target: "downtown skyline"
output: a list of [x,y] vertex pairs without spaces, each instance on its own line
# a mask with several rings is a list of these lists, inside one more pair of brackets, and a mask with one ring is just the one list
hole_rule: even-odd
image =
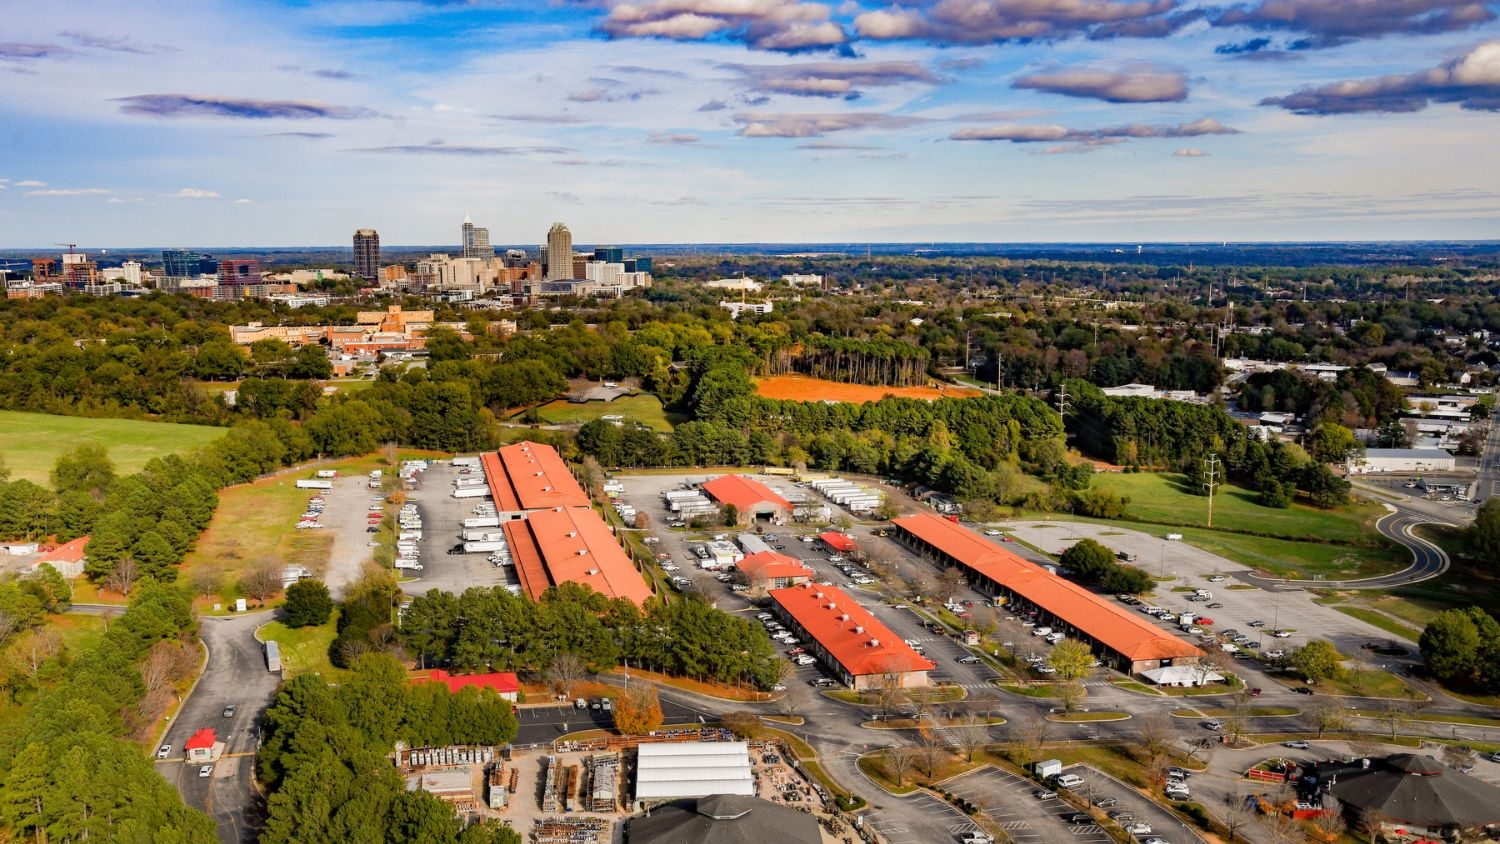
[[29,249],[61,241],[107,247],[166,244],[309,246],[346,243],[354,228],[376,228],[388,244],[448,243],[465,209],[501,243],[538,243],[555,219],[589,242],[1092,241],[1490,239],[1500,230],[1500,116],[1500,4],[1438,0],[1254,0],[1238,4],[1162,0],[949,0],[904,6],[764,0],[657,0],[556,3],[482,2],[74,3],[63,9],[25,0],[14,4],[0,58],[7,155],[0,165],[0,246]]

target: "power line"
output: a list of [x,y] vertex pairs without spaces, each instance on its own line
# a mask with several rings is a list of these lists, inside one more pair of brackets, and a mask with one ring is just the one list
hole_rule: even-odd
[[1204,484],[1208,494],[1208,506],[1207,527],[1211,529],[1212,525],[1214,490],[1219,485],[1218,478],[1218,461],[1216,453],[1211,452],[1207,459],[1206,480]]

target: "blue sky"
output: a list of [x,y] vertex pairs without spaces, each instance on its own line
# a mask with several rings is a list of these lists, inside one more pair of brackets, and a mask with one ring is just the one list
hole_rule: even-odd
[[105,247],[140,245],[233,246],[346,244],[355,228],[376,227],[387,244],[454,243],[466,212],[499,243],[538,243],[553,220],[567,222],[578,242],[915,241],[1121,241],[1496,238],[1500,233],[1500,3],[1448,0],[907,0],[899,6],[879,0],[682,0],[175,2],[10,0],[0,44],[0,246],[31,247],[66,241]]

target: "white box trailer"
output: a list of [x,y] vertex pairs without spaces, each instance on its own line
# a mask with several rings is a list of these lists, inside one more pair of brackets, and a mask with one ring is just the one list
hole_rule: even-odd
[[268,671],[273,672],[280,672],[282,669],[278,643],[274,640],[269,640],[265,642],[265,654]]
[[398,569],[417,570],[421,570],[422,566],[419,560],[414,558],[410,559],[398,558],[393,565]]
[[467,541],[495,541],[504,539],[504,534],[502,531],[490,529],[465,529],[462,533],[462,538]]
[[467,529],[471,528],[500,527],[500,521],[499,516],[487,516],[483,517],[467,518],[462,521],[462,527]]
[[333,489],[333,482],[328,480],[301,479],[303,480],[297,480],[295,484],[296,488],[305,489],[330,490]]
[[503,540],[486,540],[484,541],[466,541],[464,544],[464,553],[471,553],[492,552],[504,549],[507,546]]
[[318,470],[316,473],[316,477],[320,479],[333,479],[339,476],[337,470]]
[[490,491],[487,486],[472,486],[468,487],[460,487],[455,489],[451,496],[457,499],[470,498],[486,498],[490,497]]
[[479,457],[456,457],[451,460],[452,467],[465,468],[478,468],[482,465]]
[[487,486],[486,481],[483,477],[468,476],[455,479],[454,486],[458,488],[477,487]]
[[419,530],[407,530],[399,533],[398,540],[405,541],[409,540],[416,541],[420,541],[422,538],[422,532]]

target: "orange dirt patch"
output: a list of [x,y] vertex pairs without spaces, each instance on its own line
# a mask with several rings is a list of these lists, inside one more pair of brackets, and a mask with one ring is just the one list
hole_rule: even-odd
[[812,401],[830,401],[856,403],[876,401],[890,396],[930,400],[942,398],[962,398],[982,395],[978,390],[951,386],[896,387],[849,384],[795,375],[765,377],[757,380],[757,393],[764,397],[781,400]]

